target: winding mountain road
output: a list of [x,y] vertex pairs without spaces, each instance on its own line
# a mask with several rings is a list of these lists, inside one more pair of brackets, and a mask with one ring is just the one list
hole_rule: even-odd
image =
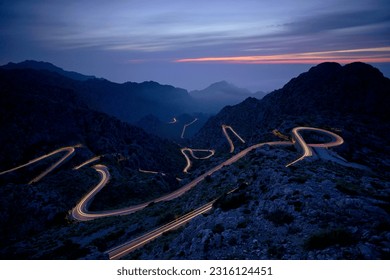
[[73,168],[75,170],[77,170],[93,162],[100,160],[102,156],[97,156],[95,157],[94,157],[88,160]]
[[3,175],[20,169],[28,166],[59,153],[63,152],[67,153],[60,159],[43,172],[33,179],[27,184],[30,184],[35,183],[39,181],[44,177],[62,164],[73,156],[75,151],[75,148],[79,147],[82,145],[77,145],[75,146],[63,147],[52,152],[32,160],[27,163],[8,170],[1,172],[0,171],[0,175]]
[[195,118],[193,121],[184,125],[182,130],[181,137],[183,140],[184,138],[185,132],[187,127],[191,125],[197,121],[198,121],[198,118]]
[[142,173],[149,174],[157,175],[158,174],[162,174],[160,175],[165,176],[167,175],[163,172],[154,171],[150,170],[146,170],[139,168],[138,171]]
[[173,124],[177,123],[177,120],[175,116],[174,118],[173,116],[172,121],[168,122],[168,124]]
[[[288,167],[304,159],[304,158],[313,156],[313,152],[311,148],[309,147],[316,147],[327,148],[331,147],[338,146],[344,143],[344,141],[341,137],[334,133],[329,131],[317,128],[305,127],[297,127],[292,130],[292,133],[293,141],[296,147],[303,152],[302,156],[296,160],[286,165],[286,167]],[[307,144],[304,140],[302,136],[300,135],[300,131],[310,131],[320,133],[331,137],[331,141],[327,143],[315,144]]]
[[225,136],[230,146],[230,153],[233,153],[235,149],[234,145],[232,141],[227,132],[227,128],[228,129],[243,143],[245,143],[245,140],[239,135],[238,134],[231,126],[223,125],[222,124],[222,129]]
[[[164,233],[177,228],[181,226],[196,217],[211,210],[215,200],[169,223],[151,231],[137,238],[111,249],[106,252],[110,259],[118,259],[139,248],[145,244],[159,237]],[[343,140],[340,136],[328,131],[320,129],[308,127],[298,127],[293,129],[292,134],[296,144],[299,149],[304,151],[304,154],[296,160],[286,165],[286,167],[290,166],[304,159],[313,155],[311,147],[320,147],[325,148],[337,146],[342,144]],[[260,143],[249,147],[207,172],[188,184],[194,186],[203,180],[205,177],[210,175],[227,165],[229,165],[237,161],[252,151],[265,145],[276,146],[280,145],[283,146],[293,145],[295,143],[284,141],[276,141],[274,142],[270,142]],[[329,136],[333,139],[330,142],[321,144],[307,144],[299,133],[299,132],[303,130],[318,132]]]
[[[120,209],[103,211],[89,212],[88,207],[94,196],[110,181],[110,174],[108,169],[105,165],[97,164],[92,167],[100,174],[100,182],[88,193],[84,196],[76,206],[72,209],[71,214],[75,220],[86,221],[104,217],[123,215],[130,214],[143,209],[151,203],[155,203],[172,200],[182,195],[193,188],[209,176],[226,166],[234,163],[245,156],[250,152],[265,145],[276,146],[282,146],[295,145],[303,154],[296,160],[286,165],[286,167],[290,166],[308,157],[314,156],[311,147],[317,147],[326,148],[341,145],[344,141],[340,136],[326,130],[309,127],[296,127],[292,131],[293,142],[287,141],[282,141],[266,142],[253,145],[245,149],[196,178],[194,180],[173,192],[147,202],[140,204]],[[195,217],[210,210],[212,206],[213,201],[169,223],[133,240],[108,251],[110,259],[114,259],[119,258],[161,235],[163,233],[181,226]],[[65,147],[54,151],[31,161],[26,164],[1,172],[0,175],[15,171],[61,152],[66,152],[66,154],[42,173],[29,183],[37,182],[72,156],[75,152],[75,148],[80,145],[72,147]],[[302,131],[310,131],[319,133],[330,137],[331,141],[326,143],[316,144],[307,144],[300,133]],[[185,156],[187,160],[187,170],[191,165],[190,161],[185,152],[188,151],[192,157],[200,159],[208,158],[215,154],[213,150],[182,148],[182,152]],[[233,145],[230,138],[227,134],[226,129],[230,129],[244,144],[246,142],[230,127],[225,125],[222,127],[227,140]],[[208,156],[201,158],[194,155],[195,151],[210,152]],[[97,160],[97,156],[76,167],[79,168]],[[230,149],[234,151],[234,147]]]
[[159,237],[166,232],[176,229],[198,216],[211,210],[213,204],[215,200],[211,202],[204,205],[197,209],[186,214],[175,220],[164,225],[141,236],[135,239],[120,245],[116,247],[111,249],[106,252],[111,260],[114,259],[119,259],[124,256],[137,249],[149,242]]
[[[186,153],[188,151],[193,158],[198,160],[201,159],[201,160],[210,158],[211,157],[215,154],[215,150],[203,149],[193,149],[186,147],[181,149],[181,152],[184,156],[186,160],[186,165],[184,169],[183,170],[184,173],[188,173],[188,171],[191,167],[192,166],[192,162]],[[204,157],[198,157],[193,153],[195,152],[209,152],[210,154]]]

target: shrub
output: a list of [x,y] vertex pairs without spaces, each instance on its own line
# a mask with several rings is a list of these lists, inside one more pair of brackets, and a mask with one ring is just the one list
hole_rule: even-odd
[[299,201],[295,201],[294,203],[293,201],[294,210],[298,212],[301,212],[302,211],[302,207],[303,203]]
[[272,258],[279,259],[280,259],[284,256],[285,252],[285,250],[282,246],[278,246],[273,245],[269,246],[267,251],[269,256]]
[[297,176],[296,176],[289,178],[289,183],[294,183],[303,184],[307,181],[308,177],[308,175],[299,175]]
[[241,221],[243,222],[239,222],[237,226],[237,228],[246,228],[247,226],[247,221]]
[[266,219],[274,223],[274,225],[279,226],[286,224],[290,224],[294,220],[294,216],[293,216],[289,213],[283,210],[279,210],[279,209],[272,212],[266,213],[265,216]]
[[350,182],[343,181],[339,181],[336,185],[336,189],[345,194],[350,195],[358,195],[360,190],[360,188],[354,184]]
[[212,231],[214,234],[217,233],[219,234],[223,232],[225,229],[223,225],[218,223],[219,224],[215,224],[212,230]]
[[307,250],[324,249],[334,245],[347,246],[356,243],[355,237],[348,231],[345,229],[336,228],[338,229],[333,229],[329,230],[321,231],[314,234],[306,240],[304,245]]
[[233,209],[239,208],[241,206],[245,204],[249,201],[249,196],[248,196],[244,193],[231,193],[229,194],[224,196],[220,198],[215,202],[213,206],[217,208],[219,208],[223,211],[227,211]]

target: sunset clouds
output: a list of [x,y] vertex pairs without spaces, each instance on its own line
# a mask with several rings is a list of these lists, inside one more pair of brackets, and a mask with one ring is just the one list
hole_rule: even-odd
[[[326,61],[346,63],[358,60],[370,63],[389,63],[390,31],[390,2],[386,0],[321,0],[299,1],[282,0],[268,1],[246,0],[241,1],[225,0],[171,0],[167,1],[153,0],[144,1],[136,0],[121,1],[85,0],[54,1],[44,0],[30,1],[12,0],[0,2],[0,63],[30,59],[50,61],[64,67],[120,81],[133,80],[139,81],[154,79],[161,82],[184,86],[194,83],[194,74],[208,81],[211,73],[204,66],[199,73],[199,64],[221,64],[220,73],[226,70],[226,65],[289,65],[304,64],[311,65]],[[243,86],[248,83],[239,77],[242,70],[235,68],[233,77]],[[187,71],[187,75],[182,76],[183,71]],[[200,86],[207,86],[206,81]],[[214,79],[220,78],[214,74]]]
[[341,63],[350,63],[356,61],[371,63],[379,63],[390,62],[390,47],[384,47],[380,48],[357,49],[347,50],[330,51],[316,52],[298,53],[274,55],[248,56],[226,57],[214,57],[192,58],[179,59],[174,61],[183,63],[188,62],[210,62],[231,63],[254,64],[316,64],[328,61],[337,61]]

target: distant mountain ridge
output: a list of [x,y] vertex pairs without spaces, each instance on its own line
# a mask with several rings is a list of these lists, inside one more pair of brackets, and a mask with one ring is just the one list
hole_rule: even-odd
[[[178,125],[174,127],[165,125],[174,117],[187,115],[200,116],[199,121],[188,130],[187,138],[198,131],[205,122],[210,114],[215,114],[226,105],[235,105],[249,96],[263,97],[264,93],[252,93],[248,90],[239,88],[225,81],[215,83],[203,90],[188,92],[187,90],[169,85],[162,85],[153,81],[146,81],[141,83],[127,82],[120,84],[103,79],[68,71],[47,62],[28,60],[20,63],[9,63],[0,67],[0,69],[9,70],[23,69],[42,72],[55,73],[58,77],[45,81],[60,81],[61,86],[76,93],[85,105],[92,109],[106,113],[119,119],[139,126],[152,133],[165,138],[176,139],[181,129]],[[181,121],[188,120],[185,116]],[[52,77],[46,74],[45,78]],[[65,80],[62,78],[70,78]]]
[[255,97],[259,99],[263,98],[267,94],[261,91],[253,93],[248,90],[244,88],[240,88],[226,81],[221,81],[212,84],[206,88],[202,90],[194,90],[189,93],[195,100],[201,103],[202,109],[211,112],[215,112],[221,110],[224,106],[237,104],[249,97]]
[[0,68],[5,69],[25,69],[44,70],[52,72],[54,72],[61,75],[75,80],[84,81],[91,79],[96,79],[96,77],[95,76],[85,75],[72,71],[67,71],[50,63],[41,61],[27,60],[19,63],[13,63],[11,62],[5,65],[0,67]]
[[162,85],[153,81],[146,81],[141,83],[127,82],[120,84],[92,76],[85,75],[70,71],[66,71],[59,67],[47,62],[41,62],[29,60],[19,63],[9,63],[0,67],[0,69],[28,69],[38,71],[49,71],[71,79],[71,81],[67,81],[65,86],[79,94],[85,104],[94,109],[109,114],[127,122],[136,123],[143,118],[151,114],[157,117],[161,122],[165,122],[176,116],[183,114],[204,113],[210,114],[215,114],[224,106],[238,103],[243,100],[248,96],[255,95],[262,96],[262,94],[252,94],[248,90],[238,88],[224,81],[216,83],[212,85],[204,90],[191,92],[190,95],[187,90],[168,85]]
[[188,111],[191,101],[186,90],[167,85],[161,85],[154,81],[140,83],[128,82],[121,84],[116,83],[103,79],[99,79],[93,76],[87,76],[74,72],[66,71],[50,63],[44,62],[40,62],[28,60],[20,63],[9,63],[1,67],[1,69],[28,69],[32,71],[43,71],[57,74],[70,79],[62,82],[61,86],[66,87],[79,95],[82,101],[92,109],[103,112],[116,117],[124,121],[132,123],[149,114],[153,114],[162,119],[169,119],[173,115],[182,113]]

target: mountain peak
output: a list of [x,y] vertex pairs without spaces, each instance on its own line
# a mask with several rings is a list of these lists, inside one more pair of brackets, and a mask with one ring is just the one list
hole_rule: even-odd
[[25,61],[18,63],[9,62],[9,63],[0,67],[0,68],[5,69],[11,70],[12,69],[24,69],[43,70],[53,72],[75,80],[83,81],[97,78],[94,76],[89,76],[85,75],[75,72],[71,71],[67,71],[48,62],[31,60],[25,60]]
[[242,88],[240,88],[231,83],[228,82],[224,80],[218,82],[216,82],[212,84],[203,90],[219,90],[223,91],[228,90],[233,90],[248,91],[249,93],[249,90]]
[[225,80],[221,80],[223,81],[216,82],[210,85],[209,87],[218,87],[231,86],[235,86],[229,83]]

